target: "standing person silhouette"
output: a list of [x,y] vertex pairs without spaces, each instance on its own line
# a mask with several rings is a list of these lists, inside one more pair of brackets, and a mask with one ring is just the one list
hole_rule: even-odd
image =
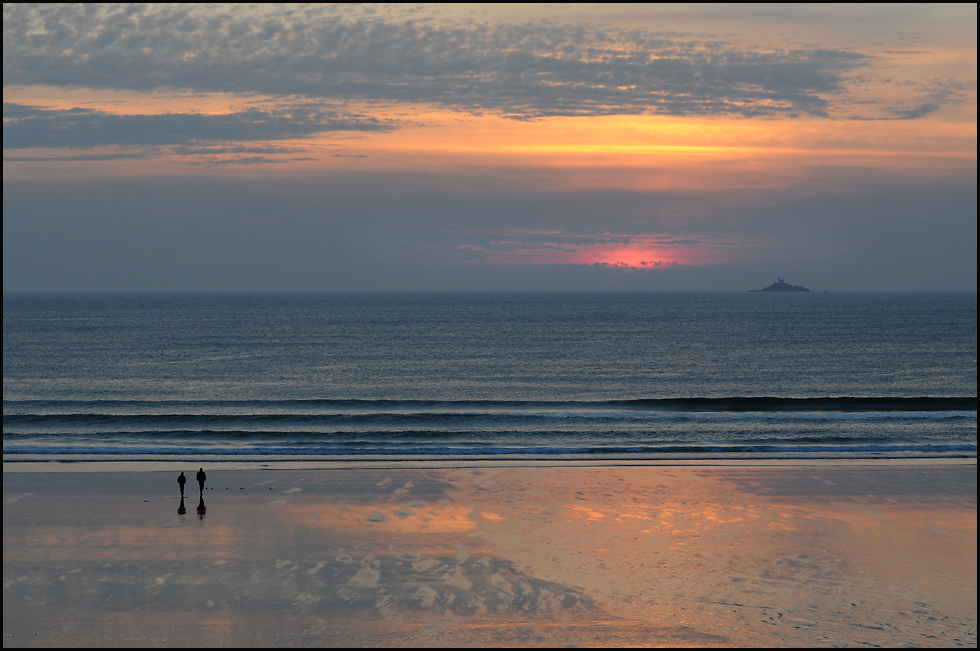
[[184,496],[184,492],[185,484],[187,480],[183,472],[182,471],[177,479],[177,482],[179,486],[181,498]]
[[205,472],[204,472],[202,467],[200,469],[196,476],[198,483],[199,483],[201,495],[203,496],[204,485],[207,477]]

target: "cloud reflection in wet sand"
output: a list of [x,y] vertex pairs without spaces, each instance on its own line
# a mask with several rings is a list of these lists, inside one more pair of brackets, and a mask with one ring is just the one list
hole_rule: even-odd
[[[797,471],[643,468],[543,469],[216,473],[214,478],[241,489],[209,493],[206,519],[173,517],[172,497],[143,501],[120,496],[110,517],[81,518],[85,493],[31,495],[4,506],[4,626],[8,641],[27,644],[75,644],[112,634],[118,643],[431,645],[435,644],[772,645],[860,643],[975,644],[976,527],[975,494],[937,496],[926,484],[882,500],[882,487],[909,479],[898,475],[878,483],[878,496],[852,491],[848,501],[787,493]],[[821,475],[855,487],[855,469],[830,469]],[[934,499],[928,510],[911,503],[916,494]],[[28,492],[28,475],[18,476],[18,488]],[[921,477],[937,476],[941,469],[924,469]]]

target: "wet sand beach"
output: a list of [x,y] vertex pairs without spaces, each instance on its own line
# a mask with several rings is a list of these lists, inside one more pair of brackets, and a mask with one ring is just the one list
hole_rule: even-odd
[[[819,646],[977,646],[977,475],[975,461],[940,464],[809,464],[758,466],[670,466],[407,468],[228,470],[209,466],[202,515],[193,463],[163,472],[3,472],[3,646]],[[178,472],[188,475],[186,513],[179,514]]]

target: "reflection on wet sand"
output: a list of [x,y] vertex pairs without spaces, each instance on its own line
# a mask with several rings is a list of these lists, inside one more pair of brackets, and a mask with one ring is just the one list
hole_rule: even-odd
[[[474,471],[469,483],[510,525],[505,533],[499,525],[486,524],[487,537],[497,542],[497,552],[534,568],[541,577],[582,587],[601,606],[622,616],[655,624],[680,623],[721,636],[730,645],[861,644],[973,644],[976,639],[976,467],[942,469],[824,468],[817,471],[822,478],[835,478],[840,494],[796,483],[804,469],[581,469],[578,474],[548,473],[547,489],[491,470]],[[743,479],[761,483],[767,490],[750,487]],[[876,492],[868,491],[869,477],[877,484]]]
[[827,468],[818,478],[835,480],[834,489],[792,481],[799,469],[567,468],[334,471],[212,472],[207,519],[174,516],[172,496],[148,489],[139,499],[118,496],[112,510],[85,517],[84,475],[60,483],[49,475],[4,475],[4,628],[6,645],[150,644],[155,645],[632,645],[703,646],[879,644],[976,645],[976,470],[970,465],[890,475],[888,469]]

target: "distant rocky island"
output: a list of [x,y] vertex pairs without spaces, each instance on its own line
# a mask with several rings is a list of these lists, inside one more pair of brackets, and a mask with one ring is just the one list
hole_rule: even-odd
[[771,285],[760,290],[748,290],[751,292],[810,292],[811,290],[805,287],[788,284],[781,278],[777,277],[777,281]]

